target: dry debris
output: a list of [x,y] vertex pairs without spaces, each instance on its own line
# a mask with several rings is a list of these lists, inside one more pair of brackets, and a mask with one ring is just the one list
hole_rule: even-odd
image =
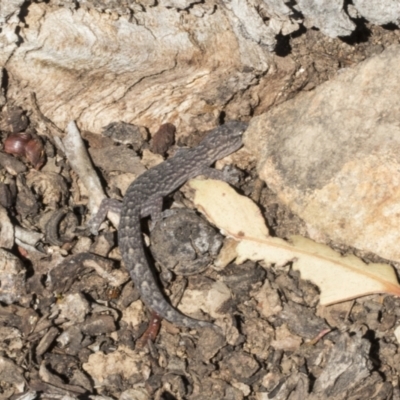
[[[69,126],[67,142],[35,133],[43,145],[45,163],[38,171],[26,152],[14,156],[0,151],[0,399],[175,399],[201,400],[210,398],[263,400],[268,399],[399,399],[398,375],[400,371],[399,332],[400,298],[389,295],[359,295],[375,292],[398,292],[392,267],[377,267],[378,274],[362,272],[366,262],[298,238],[289,243],[270,234],[259,210],[252,212],[248,203],[234,209],[232,217],[226,186],[223,207],[217,208],[214,228],[193,210],[182,209],[190,202],[177,192],[169,200],[172,212],[148,234],[152,260],[161,284],[172,303],[188,314],[201,319],[207,313],[224,329],[224,336],[211,329],[195,331],[182,330],[150,314],[143,305],[121,261],[115,228],[105,223],[96,238],[85,228],[90,215],[104,196],[105,181],[111,197],[121,199],[129,180],[160,159],[148,150],[147,130],[118,121],[105,129],[105,140],[84,133],[84,141],[74,123]],[[255,170],[246,170],[241,176],[238,186],[247,199],[255,192],[264,210],[272,210],[269,217],[276,232],[291,221],[298,233],[301,229],[265,187],[255,184]],[[3,142],[33,125],[22,108],[4,108],[0,126]],[[351,268],[359,269],[355,286],[363,289],[348,296],[349,275],[341,275],[348,266],[347,259]],[[224,233],[235,237],[235,241],[226,238],[217,231],[219,217],[234,221],[233,227],[223,226]],[[335,301],[355,298],[327,307],[320,306],[329,290],[334,291]],[[255,238],[258,243],[250,249],[240,250],[237,241]],[[335,264],[342,268],[322,279],[330,284],[327,290],[318,275],[331,270]],[[213,197],[212,206],[216,206],[219,185],[208,181]],[[251,166],[253,162],[242,152],[238,166]],[[77,155],[76,146],[86,155],[85,139],[89,144],[91,157]],[[268,252],[259,257],[264,240],[269,242]],[[379,291],[365,284],[379,280]],[[319,266],[306,275],[316,258]],[[121,164],[112,162],[115,155],[121,155]],[[234,262],[241,250],[243,263]],[[305,275],[319,286],[302,280]],[[296,270],[303,256],[307,262]],[[278,260],[272,258],[274,247]],[[30,139],[18,144],[28,145]]]

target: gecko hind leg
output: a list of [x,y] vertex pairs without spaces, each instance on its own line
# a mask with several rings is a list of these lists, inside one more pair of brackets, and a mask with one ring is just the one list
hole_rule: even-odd
[[88,223],[88,226],[92,234],[97,235],[99,228],[101,224],[106,218],[108,212],[114,212],[120,214],[122,207],[122,202],[115,199],[106,198],[103,199],[97,212],[94,216],[92,216]]
[[141,211],[141,218],[146,218],[144,217],[150,216],[151,220],[149,222],[149,228],[150,232],[154,229],[155,225],[163,218],[163,210],[162,212],[163,204],[163,200],[162,196],[157,198],[153,199],[149,202],[146,205]]

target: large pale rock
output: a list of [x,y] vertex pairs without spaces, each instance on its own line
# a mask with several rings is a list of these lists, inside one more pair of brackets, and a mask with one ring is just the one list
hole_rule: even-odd
[[386,0],[381,0],[372,2],[368,0],[354,0],[353,3],[359,13],[365,18],[372,23],[381,25],[386,24],[393,23],[399,26],[400,20],[400,4],[398,1]]
[[347,36],[351,34],[355,27],[355,25],[347,15],[343,5],[343,0],[329,0],[325,1],[303,0],[298,0],[299,7],[306,18],[306,23],[309,27],[314,26],[318,27],[325,34],[330,37]]
[[295,98],[252,120],[250,128],[246,133],[246,145],[259,156],[259,174],[279,197],[286,204],[307,223],[310,236],[319,241],[331,240],[375,253],[385,258],[400,261],[400,68],[400,46],[392,46],[378,56],[373,57],[353,68],[342,70],[335,79],[322,85],[312,92],[302,94]]

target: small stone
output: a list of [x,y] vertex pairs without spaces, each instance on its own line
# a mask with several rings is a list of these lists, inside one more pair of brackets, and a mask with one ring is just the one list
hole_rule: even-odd
[[151,151],[157,154],[164,155],[172,145],[174,142],[176,129],[174,125],[169,123],[166,123],[161,125],[159,129],[155,134],[152,139],[150,147]]
[[221,369],[228,369],[232,376],[234,378],[242,382],[254,375],[259,368],[258,364],[254,357],[247,353],[242,351],[238,351],[229,354],[221,363]]

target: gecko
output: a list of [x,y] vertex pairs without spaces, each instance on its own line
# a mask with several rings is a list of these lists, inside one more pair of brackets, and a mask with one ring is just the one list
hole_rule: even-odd
[[150,216],[153,225],[161,219],[162,214],[163,198],[175,191],[187,181],[199,175],[203,175],[213,178],[221,178],[222,172],[209,168],[214,162],[238,150],[242,145],[242,134],[247,128],[248,124],[240,121],[230,121],[225,124],[213,129],[195,148],[181,149],[171,158],[148,170],[131,183],[127,190],[122,203],[117,204],[111,199],[106,199],[101,206],[92,226],[99,225],[111,208],[115,211],[120,212],[120,222],[118,230],[118,243],[123,261],[140,295],[141,299],[149,309],[155,312],[162,318],[177,326],[189,328],[201,328],[208,327],[217,328],[214,324],[186,316],[177,310],[166,300],[159,287],[147,259],[141,226],[141,219]]

